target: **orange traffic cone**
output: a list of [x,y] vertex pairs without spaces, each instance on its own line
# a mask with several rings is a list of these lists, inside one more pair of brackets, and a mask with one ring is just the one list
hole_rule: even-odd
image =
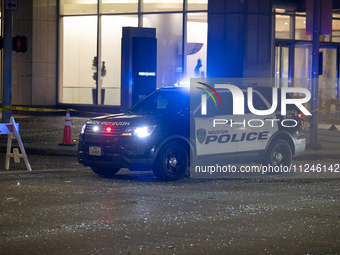
[[75,145],[72,141],[71,127],[70,120],[70,113],[68,109],[66,113],[66,118],[65,122],[64,131],[63,140],[61,144],[58,145],[61,145],[73,146]]

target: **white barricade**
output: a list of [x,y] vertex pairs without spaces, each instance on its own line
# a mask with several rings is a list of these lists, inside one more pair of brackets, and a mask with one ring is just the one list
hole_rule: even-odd
[[[20,158],[24,158],[25,164],[28,171],[32,171],[31,167],[26,154],[21,138],[19,134],[19,124],[16,123],[13,117],[10,118],[10,123],[0,123],[0,134],[8,134],[7,145],[6,157],[5,168],[7,170],[9,170],[10,158],[13,157],[15,163],[20,163]],[[20,154],[18,148],[13,148],[13,153],[11,153],[12,141],[12,139],[16,139],[22,153]]]

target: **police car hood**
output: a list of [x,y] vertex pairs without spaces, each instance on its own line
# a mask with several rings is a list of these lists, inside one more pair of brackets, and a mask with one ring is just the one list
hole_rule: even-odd
[[146,114],[140,115],[125,113],[119,113],[121,114],[117,114],[106,116],[97,117],[90,120],[86,123],[101,125],[117,126],[134,127],[142,125],[154,125],[158,123],[167,117],[163,115]]

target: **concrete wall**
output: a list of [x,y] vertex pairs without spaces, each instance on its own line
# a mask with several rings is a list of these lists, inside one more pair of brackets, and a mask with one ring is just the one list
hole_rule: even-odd
[[57,61],[56,57],[57,47],[57,0],[26,0],[19,3],[19,10],[13,13],[13,36],[18,35],[25,35],[28,40],[28,49],[26,53],[19,53],[13,52],[12,92],[12,101],[13,105],[57,105],[56,96],[57,87],[56,80],[56,67]]

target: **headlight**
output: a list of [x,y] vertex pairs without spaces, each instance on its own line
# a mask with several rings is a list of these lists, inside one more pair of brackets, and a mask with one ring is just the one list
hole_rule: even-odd
[[155,127],[156,126],[143,126],[145,127],[141,127],[127,128],[122,135],[125,136],[131,136],[135,135],[139,137],[146,137],[150,135],[153,131]]
[[86,127],[86,123],[85,123],[82,128],[80,134],[84,134]]

